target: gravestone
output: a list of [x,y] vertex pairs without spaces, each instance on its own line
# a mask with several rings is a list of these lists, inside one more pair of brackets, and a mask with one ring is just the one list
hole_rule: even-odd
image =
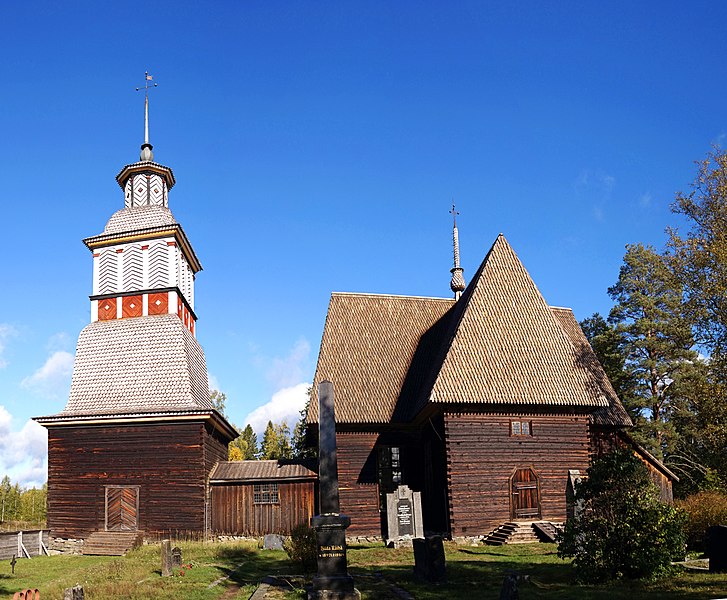
[[716,525],[708,528],[706,536],[706,554],[709,558],[709,571],[715,573],[727,573],[727,525]]
[[311,519],[311,524],[316,532],[317,554],[317,573],[313,579],[312,588],[308,593],[309,600],[360,600],[360,593],[354,587],[353,579],[347,572],[346,541],[345,529],[350,525],[350,517],[340,514],[338,484],[336,440],[334,407],[333,384],[327,380],[319,384],[319,498],[320,514]]
[[416,538],[412,540],[415,560],[414,574],[417,579],[433,583],[440,583],[446,581],[446,566],[443,540],[441,536],[429,536],[425,538]]
[[276,534],[265,534],[263,541],[263,550],[283,550],[283,536]]
[[166,539],[161,541],[161,573],[163,577],[168,577],[172,575],[173,568],[172,567],[172,555],[171,544],[170,540]]
[[172,570],[181,568],[182,564],[182,550],[178,547],[174,547],[171,551],[171,556]]
[[421,493],[412,491],[407,485],[399,485],[395,491],[386,495],[387,507],[387,545],[398,547],[403,542],[407,544],[414,538],[424,538],[421,502]]
[[82,586],[78,585],[71,588],[66,588],[64,591],[64,600],[84,600],[85,595],[84,594],[84,590]]

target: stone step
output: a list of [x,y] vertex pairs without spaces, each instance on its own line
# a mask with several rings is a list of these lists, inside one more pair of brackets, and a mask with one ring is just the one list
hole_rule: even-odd
[[93,533],[84,540],[82,551],[83,555],[95,555],[118,556],[124,555],[133,548],[141,544],[143,537],[143,532],[136,531],[130,532],[113,532],[99,531]]

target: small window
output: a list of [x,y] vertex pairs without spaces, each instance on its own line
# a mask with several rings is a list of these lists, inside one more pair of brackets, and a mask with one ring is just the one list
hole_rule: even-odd
[[510,422],[510,436],[532,436],[532,423],[529,421],[516,420]]
[[254,484],[254,504],[279,504],[278,485],[277,483],[264,483],[262,484]]

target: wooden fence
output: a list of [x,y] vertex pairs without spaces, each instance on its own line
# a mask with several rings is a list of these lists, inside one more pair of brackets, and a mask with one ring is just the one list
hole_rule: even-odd
[[31,530],[29,531],[23,531],[4,533],[0,533],[0,560],[11,559],[13,555],[19,558],[29,558],[43,554],[48,554],[47,548],[49,540],[48,530]]

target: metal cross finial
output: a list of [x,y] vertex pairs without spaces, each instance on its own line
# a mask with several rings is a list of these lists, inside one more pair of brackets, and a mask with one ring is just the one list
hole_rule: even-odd
[[458,211],[456,211],[454,202],[453,201],[452,208],[449,212],[453,215],[454,223],[455,228],[456,226],[456,216],[460,214]]
[[135,88],[137,92],[144,88],[145,94],[145,128],[144,145],[149,146],[149,129],[148,106],[148,92],[150,88],[158,87],[157,83],[149,84],[153,81],[153,77],[147,71],[145,74],[145,83],[143,88],[139,87]]

